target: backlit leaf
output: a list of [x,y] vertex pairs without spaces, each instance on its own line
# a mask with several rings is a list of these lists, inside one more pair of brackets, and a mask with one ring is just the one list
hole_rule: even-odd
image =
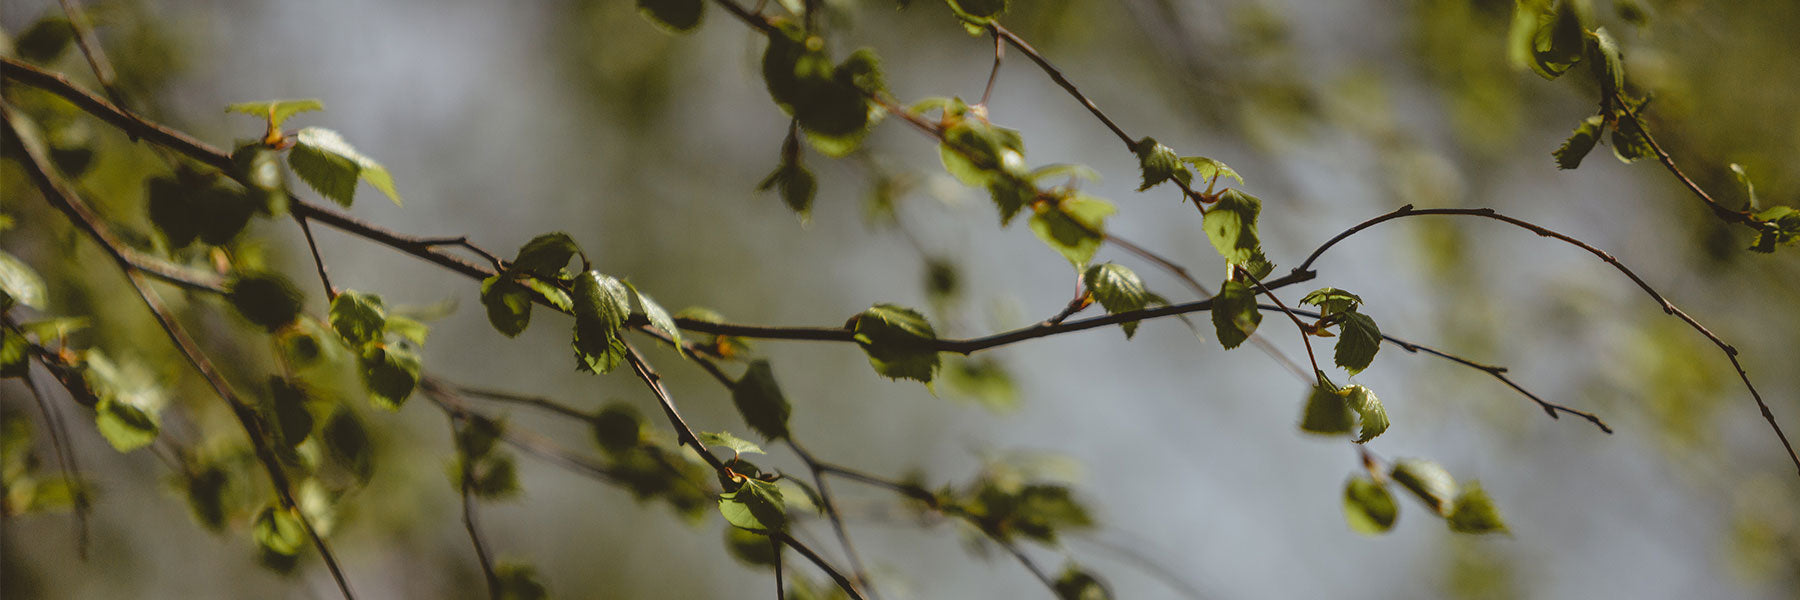
[[1612,132],[1611,137],[1613,153],[1622,162],[1629,163],[1635,160],[1655,156],[1654,150],[1650,144],[1645,132],[1641,128],[1637,119],[1626,116],[1618,119],[1617,123]]
[[1053,203],[1041,203],[1034,208],[1035,212],[1028,224],[1036,235],[1048,245],[1059,252],[1077,268],[1082,268],[1088,263],[1105,239],[1105,218],[1115,212],[1114,206],[1105,200],[1080,194],[1071,194],[1060,197]]
[[637,6],[644,16],[657,24],[675,32],[687,32],[697,27],[704,12],[704,4],[702,0],[637,0]]
[[1355,442],[1364,443],[1378,436],[1388,428],[1390,423],[1384,407],[1374,393],[1367,388],[1359,385],[1353,385],[1344,388],[1338,393],[1345,398],[1347,406],[1358,414],[1359,422],[1359,435]]
[[329,313],[330,321],[334,329],[353,347],[359,348],[366,344],[379,341],[385,331],[387,316],[381,300],[378,296],[354,291],[344,291],[333,300]]
[[780,532],[785,530],[786,516],[782,492],[775,484],[754,479],[745,479],[737,490],[721,494],[718,501],[719,508],[728,523],[736,527],[755,532]]
[[1431,461],[1419,459],[1400,459],[1395,461],[1391,476],[1394,481],[1400,484],[1417,497],[1429,508],[1441,515],[1449,514],[1452,504],[1452,499],[1457,496],[1458,486],[1454,479],[1445,469]]
[[1200,156],[1182,157],[1181,161],[1189,165],[1199,179],[1211,183],[1219,179],[1228,178],[1236,180],[1239,185],[1245,184],[1243,178],[1233,169],[1224,163],[1211,158]]
[[607,373],[624,361],[626,350],[621,327],[630,313],[629,291],[619,280],[595,271],[589,271],[576,278],[573,288],[576,321],[573,346],[582,367],[597,373]]
[[1490,498],[1482,489],[1478,482],[1471,481],[1456,497],[1446,518],[1449,527],[1453,532],[1474,534],[1497,533],[1507,532],[1507,527]]
[[868,355],[871,364],[878,373],[886,377],[912,379],[929,384],[940,364],[934,345],[936,334],[929,322],[921,315],[912,309],[890,304],[878,304],[853,318],[847,326],[854,332],[854,338]]
[[321,194],[348,208],[353,200],[357,178],[366,180],[398,205],[402,202],[390,174],[383,166],[360,153],[337,133],[327,129],[311,127],[300,130],[295,137],[296,145],[290,150],[289,163],[300,178]]
[[1398,507],[1390,491],[1384,486],[1367,477],[1354,477],[1346,483],[1343,508],[1347,522],[1353,531],[1367,535],[1378,535],[1391,529],[1398,517]]
[[1241,266],[1263,258],[1257,226],[1257,221],[1261,208],[1261,201],[1255,197],[1231,188],[1222,193],[1218,202],[1208,209],[1203,221],[1203,227],[1210,241],[1228,263]]
[[0,307],[10,306],[13,302],[42,310],[47,304],[47,288],[42,278],[32,268],[8,253],[0,250]]
[[1309,395],[1300,424],[1302,431],[1318,434],[1336,435],[1349,433],[1354,422],[1354,413],[1342,395],[1330,383],[1322,382],[1315,386]]
[[1262,316],[1256,305],[1256,292],[1246,283],[1235,280],[1226,280],[1222,286],[1220,291],[1213,299],[1211,310],[1211,317],[1218,340],[1225,349],[1231,349],[1240,345],[1254,333],[1262,320]]
[[738,437],[728,432],[700,432],[695,435],[703,445],[727,448],[738,454],[752,453],[759,454],[765,453],[758,445]]
[[630,291],[635,307],[633,311],[644,314],[650,325],[670,337],[678,354],[685,356],[685,352],[681,330],[675,324],[672,317],[666,310],[647,295],[642,293],[632,284],[626,281],[626,285]]
[[226,112],[242,113],[256,117],[268,119],[275,127],[279,128],[286,118],[301,112],[320,111],[324,110],[324,104],[318,99],[292,99],[239,103],[230,105],[226,108]]
[[1183,184],[1191,183],[1192,176],[1175,152],[1170,148],[1149,137],[1144,137],[1133,144],[1133,150],[1139,158],[1142,181],[1138,191],[1145,191],[1166,181],[1173,179]]
[[150,444],[158,436],[159,424],[154,414],[146,411],[139,407],[113,398],[103,396],[95,407],[97,428],[104,438],[119,452],[127,452]]
[[1319,307],[1322,317],[1329,317],[1335,314],[1347,311],[1353,311],[1363,302],[1360,297],[1352,293],[1337,288],[1325,287],[1310,292],[1301,299],[1301,303]]
[[775,379],[770,363],[764,359],[751,362],[745,373],[732,387],[732,399],[738,410],[750,428],[770,440],[784,439],[789,435],[788,422],[791,407]]

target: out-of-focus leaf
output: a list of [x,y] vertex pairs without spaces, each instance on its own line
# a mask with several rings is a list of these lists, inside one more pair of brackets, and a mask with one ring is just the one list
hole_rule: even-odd
[[697,27],[704,13],[704,4],[702,0],[636,0],[639,11],[651,21],[674,32],[688,32]]
[[0,250],[0,308],[9,307],[13,302],[41,310],[47,305],[47,288],[43,280],[32,268],[8,253]]
[[273,126],[279,128],[288,117],[301,112],[318,111],[324,110],[324,104],[319,99],[292,99],[239,103],[226,106],[226,112],[240,113],[267,119],[271,122]]
[[1584,158],[1594,147],[1604,129],[1604,121],[1603,117],[1596,115],[1587,118],[1576,128],[1571,136],[1553,153],[1557,166],[1561,169],[1574,169],[1578,167]]
[[1105,239],[1105,218],[1115,212],[1114,206],[1105,200],[1080,194],[1071,194],[1060,197],[1053,203],[1047,202],[1038,204],[1028,224],[1033,232],[1048,245],[1059,252],[1078,269],[1086,266]]
[[1507,527],[1490,498],[1480,486],[1478,482],[1471,481],[1456,497],[1446,518],[1449,527],[1453,532],[1474,534],[1501,533],[1507,532]]
[[1420,459],[1400,459],[1395,461],[1391,476],[1394,481],[1400,484],[1417,497],[1429,508],[1441,515],[1449,514],[1452,504],[1452,499],[1458,494],[1458,486],[1453,477],[1442,467],[1434,462]]
[[749,426],[767,439],[774,440],[784,439],[789,435],[788,422],[791,407],[775,379],[769,361],[758,360],[751,363],[745,373],[732,387],[732,396],[734,403]]
[[1354,421],[1354,414],[1343,396],[1331,384],[1322,382],[1314,387],[1309,396],[1300,425],[1302,431],[1319,434],[1337,435],[1349,433]]
[[229,283],[226,296],[240,315],[252,323],[272,332],[293,322],[299,315],[303,307],[303,299],[300,292],[282,275],[272,272],[241,273]]
[[1354,477],[1346,483],[1343,507],[1346,519],[1352,530],[1367,535],[1377,535],[1389,531],[1397,519],[1398,507],[1392,495],[1386,487],[1367,477]]

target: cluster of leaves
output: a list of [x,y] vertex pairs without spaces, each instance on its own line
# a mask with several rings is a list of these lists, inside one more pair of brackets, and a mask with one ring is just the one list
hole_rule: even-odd
[[1006,544],[1021,539],[1047,544],[1055,544],[1062,533],[1094,527],[1095,522],[1086,506],[1077,499],[1067,484],[1029,477],[1023,468],[996,463],[990,465],[969,482],[961,486],[945,486],[935,492],[929,508],[948,514],[961,516],[988,537]]
[[[1614,156],[1626,163],[1657,154],[1640,117],[1650,98],[1634,99],[1626,93],[1627,82],[1619,44],[1604,27],[1591,27],[1592,13],[1587,0],[1520,0],[1516,5],[1510,38],[1512,62],[1527,67],[1546,79],[1555,79],[1585,60],[1600,91],[1599,112],[1578,124],[1571,135],[1553,154],[1559,169],[1575,169],[1609,130]],[[1788,206],[1761,207],[1753,186],[1741,166],[1732,163],[1731,168],[1746,190],[1746,201],[1741,211],[1760,230],[1751,251],[1772,253],[1777,245],[1792,245],[1800,240],[1800,211]]]
[[[572,342],[579,368],[597,373],[610,372],[625,360],[627,349],[623,338],[627,320],[636,315],[671,339],[678,350],[683,346],[682,335],[670,314],[660,305],[629,282],[595,271],[573,238],[566,233],[556,232],[538,236],[522,246],[516,258],[501,272],[483,281],[480,296],[491,324],[500,332],[510,337],[521,334],[529,325],[532,305],[540,302],[574,315],[576,320]],[[583,258],[580,273],[570,273],[567,267],[576,256]]]
[[1444,469],[1434,462],[1418,459],[1399,459],[1385,472],[1371,462],[1368,475],[1351,477],[1346,484],[1343,503],[1346,518],[1351,528],[1360,533],[1375,535],[1390,531],[1397,520],[1399,509],[1390,489],[1395,482],[1422,503],[1435,515],[1444,518],[1451,531],[1472,534],[1503,533],[1507,531],[1506,525],[1489,497],[1476,481],[1461,485]]
[[0,514],[9,518],[28,513],[69,510],[82,501],[81,482],[68,476],[45,474],[42,465],[42,460],[34,449],[34,434],[30,420],[26,415],[10,412],[0,413],[0,488],[5,491],[0,497]]
[[470,415],[457,420],[455,431],[457,458],[449,468],[451,480],[457,489],[466,491],[473,496],[489,500],[503,499],[516,495],[519,491],[516,466],[512,455],[495,449],[505,429],[505,422],[478,415]]
[[605,469],[640,501],[660,500],[691,521],[701,519],[714,504],[714,499],[703,483],[709,479],[710,469],[696,457],[653,434],[633,408],[621,403],[613,403],[602,408],[591,417],[591,428],[594,438],[606,457]]

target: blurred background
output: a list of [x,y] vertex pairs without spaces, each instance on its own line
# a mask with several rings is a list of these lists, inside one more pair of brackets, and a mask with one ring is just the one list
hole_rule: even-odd
[[[1113,327],[1019,343],[982,354],[1011,374],[1011,389],[974,399],[956,386],[886,381],[850,345],[759,341],[794,407],[792,429],[821,458],[896,478],[913,472],[932,487],[964,482],[999,463],[1070,482],[1098,524],[1027,552],[1052,569],[1071,558],[1095,570],[1121,598],[1696,598],[1793,598],[1800,594],[1800,481],[1723,355],[1593,256],[1490,221],[1416,218],[1376,227],[1324,256],[1316,284],[1358,292],[1384,332],[1496,365],[1548,400],[1599,413],[1618,433],[1544,413],[1488,375],[1389,346],[1356,381],[1380,393],[1394,426],[1369,448],[1383,458],[1429,457],[1493,495],[1511,535],[1459,537],[1408,498],[1395,531],[1374,539],[1350,531],[1340,510],[1343,481],[1361,468],[1354,447],[1295,428],[1309,386],[1254,347],[1228,353],[1175,320],[1148,321],[1130,342]],[[316,96],[328,109],[289,121],[335,129],[391,170],[407,203],[397,208],[364,188],[353,214],[406,233],[467,236],[504,255],[538,233],[568,230],[604,272],[627,277],[669,307],[711,306],[736,323],[833,326],[879,301],[920,307],[946,337],[970,337],[1039,321],[1063,307],[1076,285],[1067,262],[1019,225],[1000,229],[986,195],[945,175],[932,140],[889,118],[853,159],[806,155],[821,184],[810,223],[755,186],[776,164],[789,120],[769,99],[758,70],[764,40],[712,5],[697,32],[672,36],[620,1],[509,3],[433,0],[277,2],[89,1],[122,85],[140,112],[218,145],[261,135],[259,120],[221,112],[231,102]],[[1506,61],[1512,1],[1042,0],[1016,3],[1002,20],[1055,62],[1127,131],[1231,164],[1263,200],[1263,244],[1281,273],[1343,228],[1398,207],[1491,207],[1607,249],[1732,345],[1785,427],[1800,431],[1800,253],[1749,253],[1750,237],[1719,222],[1653,161],[1625,165],[1598,148],[1577,171],[1558,171],[1549,154],[1594,107],[1586,80],[1546,81]],[[1595,18],[1620,40],[1633,85],[1653,93],[1651,129],[1689,175],[1728,205],[1744,201],[1728,163],[1741,163],[1766,203],[1793,204],[1799,192],[1800,66],[1793,54],[1800,5],[1785,1],[1595,0]],[[71,405],[73,446],[93,490],[91,556],[79,560],[66,510],[6,516],[0,582],[7,598],[336,597],[330,577],[312,554],[286,577],[258,566],[243,513],[220,535],[196,526],[165,465],[145,451],[120,455],[93,431],[86,413]],[[767,597],[773,577],[730,557],[716,516],[694,523],[629,493],[520,456],[521,496],[480,506],[487,544],[498,556],[531,563],[556,598]],[[453,453],[444,415],[418,398],[396,413],[362,410],[379,452],[374,481],[342,502],[331,540],[356,590],[366,598],[480,597],[482,584],[445,471]],[[587,411],[616,400],[655,416],[654,399],[626,372],[596,377],[571,368],[565,319],[541,310],[531,331],[509,340],[488,326],[473,282],[364,240],[318,230],[336,285],[381,294],[391,304],[455,309],[432,323],[424,370],[451,381],[550,397]],[[1137,158],[1021,55],[1008,53],[989,106],[992,122],[1023,131],[1030,164],[1085,163],[1103,175],[1084,189],[1120,206],[1108,230],[1180,262],[1210,284],[1225,270],[1192,209],[1167,187],[1137,194]],[[47,276],[54,314],[92,315],[83,338],[167,393],[193,423],[221,423],[216,399],[168,347],[114,269],[6,164],[0,210],[17,220],[0,245]],[[888,598],[1034,597],[1046,593],[1009,555],[977,544],[954,522],[920,525],[890,492],[834,485],[860,552]],[[941,3],[826,0],[827,39],[838,54],[873,46],[902,103],[936,95],[978,100],[992,64],[992,39],[967,35]],[[81,183],[89,200],[133,240],[150,240],[142,179],[167,167],[104,123],[81,117],[61,127],[97,152]],[[660,348],[650,353],[696,429],[746,432],[723,387]],[[302,238],[289,220],[261,220],[236,250],[280,267],[325,312]],[[161,288],[221,358],[266,353],[220,302]],[[483,405],[572,448],[598,453],[584,427],[525,409]],[[18,380],[0,382],[6,419],[40,431],[29,451],[50,457],[41,416]],[[0,23],[11,37],[62,9],[48,0],[5,0]],[[1108,246],[1096,258],[1128,264],[1171,301],[1194,299],[1175,278]],[[1284,355],[1305,361],[1294,330],[1271,314],[1260,333]],[[73,48],[47,66],[97,90]],[[802,523],[801,537],[838,556],[825,522]],[[929,264],[955,270],[954,289],[928,285]],[[800,468],[779,450],[768,465]]]

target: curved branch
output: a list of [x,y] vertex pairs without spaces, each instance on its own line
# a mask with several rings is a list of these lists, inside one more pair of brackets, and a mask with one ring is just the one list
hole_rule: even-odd
[[1558,240],[1586,251],[1624,274],[1650,297],[1657,302],[1666,314],[1674,315],[1713,343],[1729,360],[1760,410],[1763,417],[1777,436],[1795,467],[1800,473],[1800,458],[1766,402],[1755,387],[1737,357],[1738,351],[1685,312],[1677,307],[1611,254],[1575,238],[1523,220],[1500,214],[1490,208],[1464,209],[1447,208],[1429,209],[1416,209],[1409,204],[1388,213],[1366,220],[1335,236],[1316,249],[1297,270],[1307,269],[1327,250],[1350,236],[1379,224],[1407,217],[1432,215],[1465,216],[1489,219],[1513,225],[1541,236]]

